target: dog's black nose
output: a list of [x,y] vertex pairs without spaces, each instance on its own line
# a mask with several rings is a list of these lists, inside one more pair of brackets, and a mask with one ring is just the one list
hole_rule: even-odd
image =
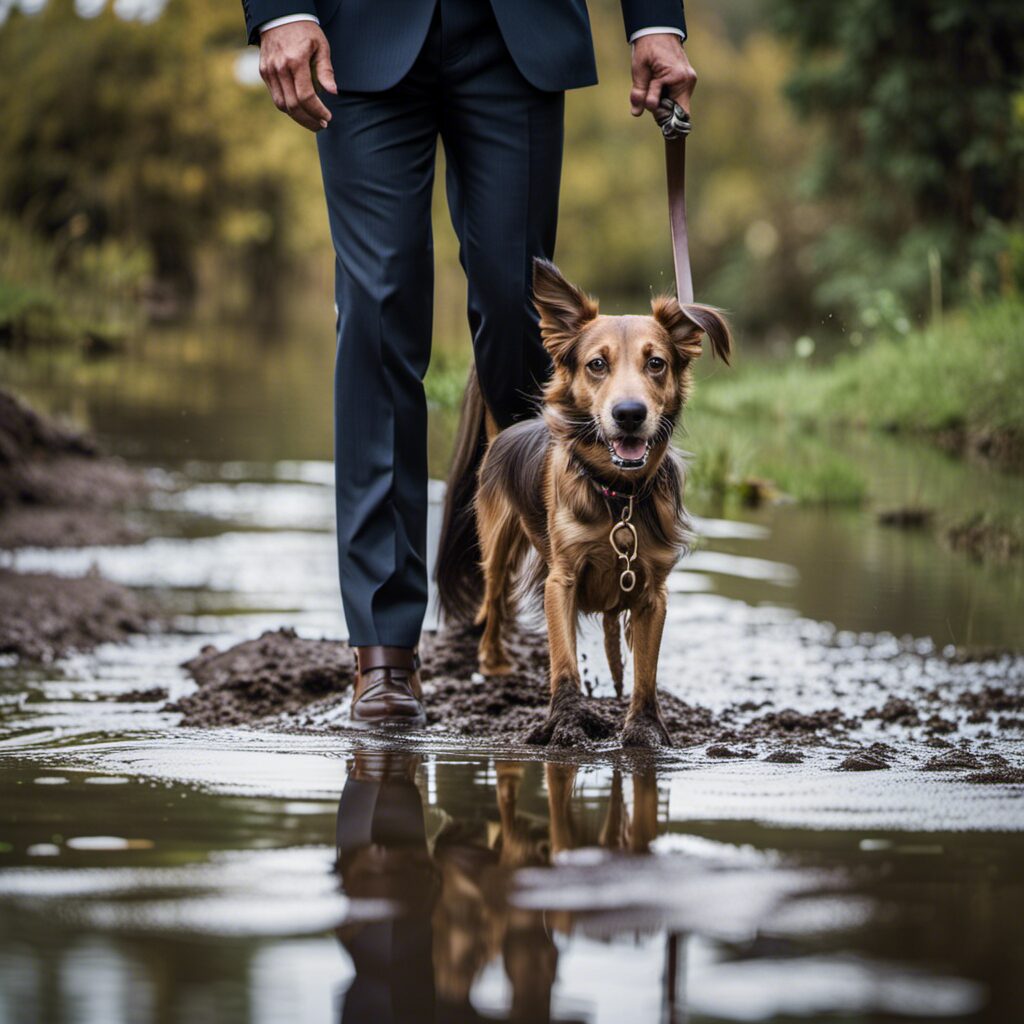
[[627,400],[617,403],[612,409],[612,416],[617,425],[630,432],[636,431],[643,423],[647,416],[647,407],[642,401],[634,400]]

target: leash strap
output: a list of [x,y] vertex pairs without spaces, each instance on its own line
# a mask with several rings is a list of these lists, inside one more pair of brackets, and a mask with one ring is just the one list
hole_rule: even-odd
[[682,304],[691,303],[694,297],[688,243],[688,233],[685,200],[685,157],[686,137],[693,128],[689,115],[669,97],[664,97],[653,114],[665,138],[666,170],[670,224],[678,302]]

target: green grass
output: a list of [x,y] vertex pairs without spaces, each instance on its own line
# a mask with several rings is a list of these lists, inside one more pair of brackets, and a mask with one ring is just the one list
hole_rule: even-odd
[[823,366],[800,362],[753,365],[732,377],[720,373],[703,385],[696,398],[701,408],[721,414],[811,424],[848,426],[935,434],[952,430],[974,435],[1001,434],[1024,441],[1024,301],[1004,300],[949,316],[944,323],[896,338],[882,338],[838,357],[832,364]]
[[431,406],[450,411],[459,409],[465,389],[469,368],[469,357],[468,353],[435,347],[428,373],[424,382],[427,399]]

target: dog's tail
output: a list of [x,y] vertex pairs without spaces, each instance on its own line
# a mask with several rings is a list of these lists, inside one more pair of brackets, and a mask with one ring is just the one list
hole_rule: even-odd
[[441,610],[449,622],[472,623],[484,592],[474,506],[478,470],[487,444],[486,409],[475,368],[471,368],[463,398],[452,463],[448,475],[442,522],[435,565],[435,574]]

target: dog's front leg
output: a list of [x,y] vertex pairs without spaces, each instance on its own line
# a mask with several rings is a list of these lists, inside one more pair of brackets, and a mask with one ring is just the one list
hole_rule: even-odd
[[577,616],[576,593],[577,582],[575,574],[556,562],[552,567],[545,583],[544,602],[549,644],[551,697],[548,720],[528,736],[527,742],[546,745],[573,747],[586,744],[588,739],[606,736],[607,726],[603,719],[585,706],[580,686],[576,647],[576,624]]
[[634,682],[630,705],[621,738],[624,746],[643,747],[654,747],[671,744],[671,739],[660,713],[657,695],[657,665],[666,614],[667,596],[663,583],[645,599],[631,610],[631,625],[634,656]]
[[576,645],[576,593],[577,581],[575,575],[567,570],[556,567],[550,573],[545,583],[544,602],[549,642],[551,695],[553,703],[561,690],[568,690],[579,692],[580,686]]

